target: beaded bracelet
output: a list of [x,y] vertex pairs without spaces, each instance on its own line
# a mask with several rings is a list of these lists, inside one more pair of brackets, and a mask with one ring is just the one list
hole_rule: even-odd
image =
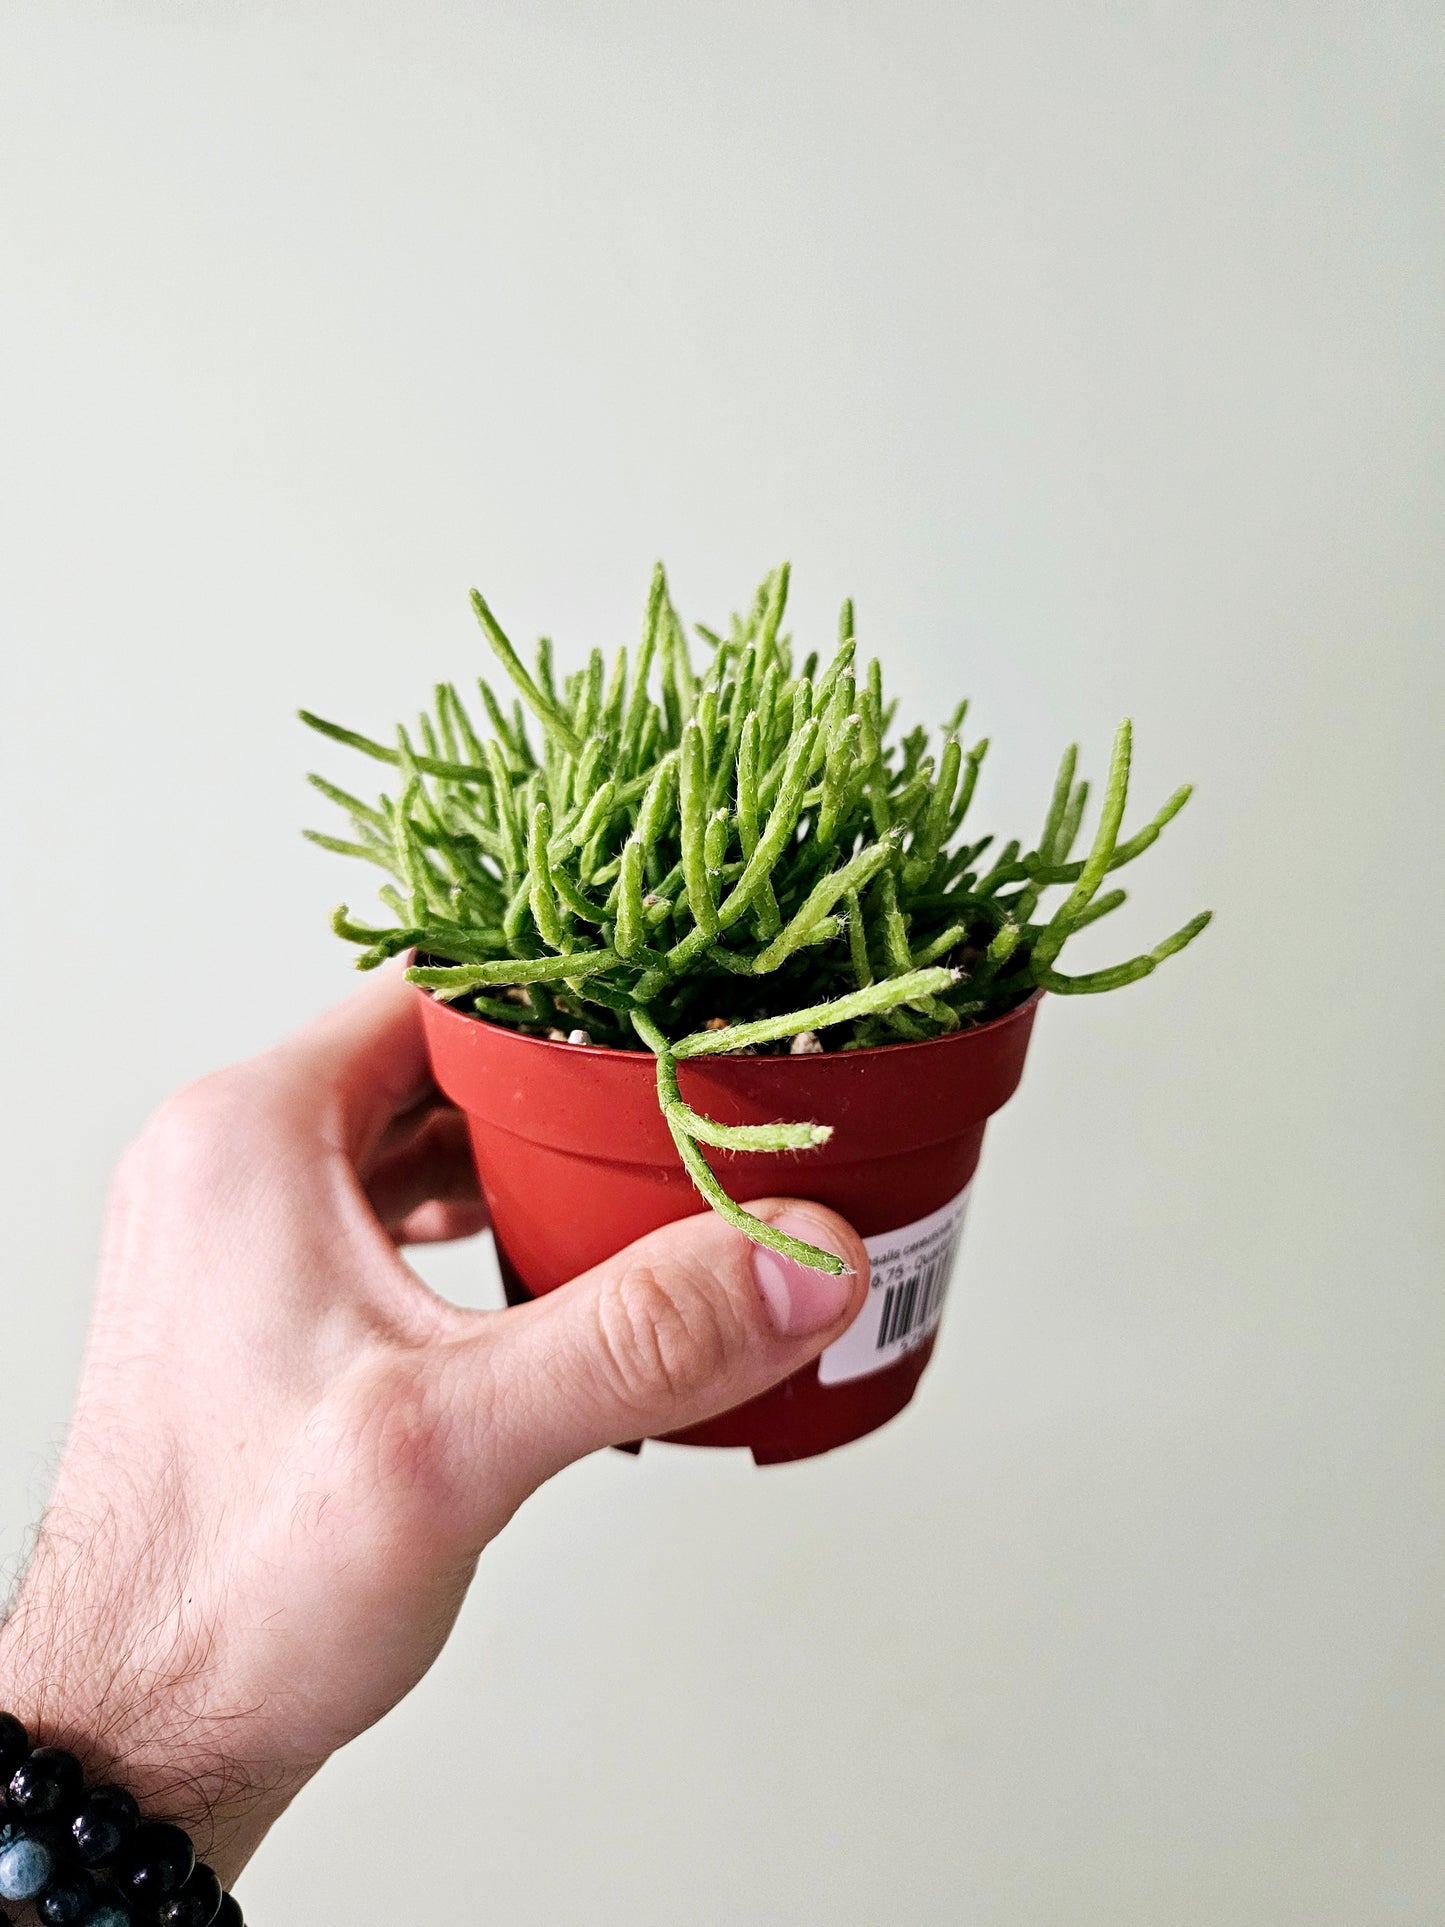
[[[74,1754],[55,1747],[32,1747],[24,1725],[8,1712],[0,1715],[0,1901],[29,1902],[45,1927],[132,1927],[140,1921],[160,1927],[243,1927],[242,1911],[209,1867],[197,1862],[190,1836],[173,1824],[142,1821],[136,1802],[122,1787],[102,1783],[86,1791],[82,1766]],[[0,1907],[0,1927],[10,1920]]]

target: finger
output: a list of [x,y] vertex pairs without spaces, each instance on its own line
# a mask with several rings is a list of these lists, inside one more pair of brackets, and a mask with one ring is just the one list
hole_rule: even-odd
[[847,1267],[841,1277],[814,1271],[749,1242],[710,1211],[664,1227],[556,1292],[494,1319],[473,1343],[482,1378],[476,1416],[492,1435],[484,1448],[528,1469],[534,1483],[593,1449],[689,1426],[755,1397],[807,1363],[849,1324],[868,1292],[868,1257],[859,1237],[843,1219],[818,1204],[773,1199],[750,1207],[762,1218],[838,1255]]
[[358,1164],[358,1169],[364,1180],[388,1157],[410,1145],[423,1127],[428,1124],[434,1112],[447,1104],[435,1087],[429,1087],[418,1102],[394,1115],[371,1147],[368,1156]]
[[365,1178],[365,1191],[379,1219],[392,1231],[421,1207],[431,1203],[464,1207],[476,1218],[479,1229],[486,1221],[465,1121],[451,1106],[437,1105],[426,1111],[413,1114],[408,1132],[390,1142],[384,1154],[375,1159]]
[[317,1019],[268,1054],[271,1067],[285,1075],[317,1132],[358,1161],[367,1157],[392,1119],[420,1101],[431,1087],[417,990],[405,982],[402,964],[384,967],[358,992]]
[[399,1247],[451,1242],[475,1236],[486,1229],[489,1221],[485,1208],[480,1202],[465,1204],[430,1201],[420,1206],[399,1222],[386,1226],[393,1240]]

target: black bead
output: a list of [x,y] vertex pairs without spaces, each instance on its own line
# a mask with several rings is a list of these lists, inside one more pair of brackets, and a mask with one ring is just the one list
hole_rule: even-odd
[[195,1863],[192,1843],[185,1831],[168,1823],[147,1822],[141,1825],[121,1849],[114,1864],[115,1876],[123,1891],[154,1904],[179,1890],[189,1878]]
[[239,1904],[231,1894],[224,1894],[220,1910],[216,1918],[215,1927],[244,1927],[243,1915]]
[[46,1888],[35,1904],[37,1916],[48,1927],[71,1927],[71,1923],[84,1922],[93,1910],[98,1897],[98,1889],[92,1877],[82,1869],[59,1876]]
[[140,1824],[139,1809],[133,1797],[123,1788],[106,1783],[89,1790],[72,1822],[70,1832],[74,1847],[83,1863],[89,1866],[97,1865],[112,1857]]
[[8,1797],[10,1808],[28,1821],[65,1813],[78,1804],[84,1785],[83,1769],[75,1755],[63,1749],[42,1747],[36,1749],[14,1771],[9,1782]]
[[29,1737],[23,1724],[11,1714],[0,1712],[0,1779],[7,1781],[30,1751]]
[[157,1917],[161,1927],[211,1927],[221,1906],[223,1896],[218,1878],[208,1866],[199,1863],[181,1890],[161,1903]]

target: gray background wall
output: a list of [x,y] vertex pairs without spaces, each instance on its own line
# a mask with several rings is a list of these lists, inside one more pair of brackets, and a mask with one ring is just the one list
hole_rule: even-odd
[[[1138,874],[1136,906],[1091,940],[1100,962],[1212,902],[1219,920],[1193,953],[1119,998],[1047,1008],[1023,1092],[992,1133],[941,1354],[912,1413],[866,1446],[766,1476],[728,1456],[599,1457],[542,1493],[489,1555],[453,1647],[410,1703],[333,1765],[285,1821],[241,1889],[258,1922],[443,1918],[629,1927],[970,1922],[975,1927],[1353,1927],[1438,1921],[1443,1907],[1440,1108],[1442,45],[1429,4],[752,4],[71,5],[0,7],[3,270],[3,1163],[7,1236],[0,1524],[13,1557],[44,1494],[77,1367],[107,1168],[150,1105],[175,1083],[269,1040],[350,986],[324,913],[358,878],[297,840],[314,750],[290,715],[301,701],[378,729],[480,656],[464,593],[477,580],[516,629],[575,648],[632,634],[656,553],[689,612],[715,619],[790,554],[800,628],[825,636],[846,590],[910,712],[936,717],[965,689],[995,744],[981,815],[1032,826],[1061,744],[1077,733],[1097,774],[1118,715],[1136,718],[1140,807],[1194,776],[1199,797]],[[489,1260],[471,1249],[428,1263],[445,1289],[486,1299]],[[387,1882],[388,1842],[404,1827],[425,1847],[406,1899]],[[387,1773],[404,1754],[415,1796],[396,1809]]]

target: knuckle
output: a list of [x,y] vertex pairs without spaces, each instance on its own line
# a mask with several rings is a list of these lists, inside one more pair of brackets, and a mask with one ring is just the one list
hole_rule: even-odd
[[659,1393],[679,1398],[724,1375],[746,1346],[746,1332],[727,1294],[714,1283],[682,1273],[663,1273],[648,1263],[629,1264],[604,1289],[597,1300],[600,1347],[615,1391],[625,1404],[642,1408],[654,1403]]
[[156,1184],[188,1191],[213,1185],[225,1171],[233,1171],[238,1159],[268,1126],[265,1098],[242,1065],[211,1074],[178,1090],[163,1101],[122,1156],[115,1177],[122,1195]]
[[202,1158],[220,1130],[219,1098],[209,1078],[169,1095],[150,1117],[122,1160],[122,1175],[132,1179],[157,1169],[170,1176]]

